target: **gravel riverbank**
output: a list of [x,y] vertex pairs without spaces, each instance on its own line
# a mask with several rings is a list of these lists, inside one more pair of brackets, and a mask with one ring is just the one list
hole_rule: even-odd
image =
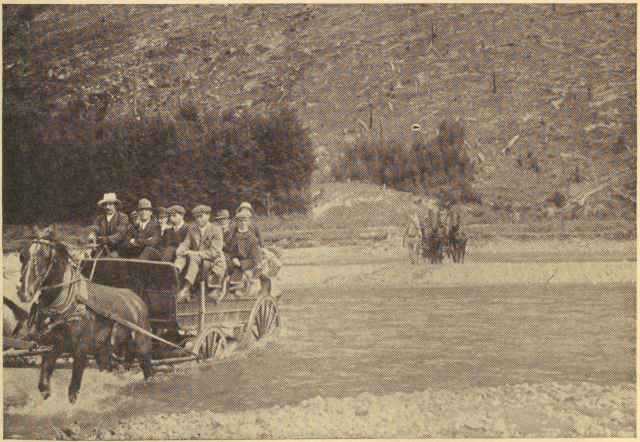
[[101,428],[83,432],[79,429],[66,429],[72,436],[86,439],[135,440],[154,439],[265,439],[327,438],[443,438],[496,437],[636,437],[636,387],[630,383],[606,387],[589,383],[559,385],[555,384],[524,384],[458,390],[428,390],[411,393],[396,393],[379,397],[365,392],[356,397],[338,399],[317,397],[292,406],[277,407],[233,413],[190,412],[134,418],[120,421],[115,428]]

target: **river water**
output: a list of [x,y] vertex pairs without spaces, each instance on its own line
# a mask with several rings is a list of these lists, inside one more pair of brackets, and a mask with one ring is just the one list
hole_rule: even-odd
[[366,391],[376,395],[423,390],[427,388],[461,388],[535,382],[577,383],[584,381],[606,385],[635,381],[636,303],[636,284],[555,286],[554,285],[493,287],[364,290],[324,289],[285,292],[281,301],[282,332],[279,337],[216,363],[181,366],[174,373],[164,374],[145,384],[140,373],[110,374],[88,370],[77,406],[66,406],[65,392],[70,370],[58,370],[54,375],[54,392],[47,409],[37,394],[37,369],[6,369],[4,379],[4,437],[52,438],[54,426],[62,427],[76,421],[81,427],[108,426],[119,419],[136,415],[195,410],[234,411],[295,404],[307,398],[356,396]]

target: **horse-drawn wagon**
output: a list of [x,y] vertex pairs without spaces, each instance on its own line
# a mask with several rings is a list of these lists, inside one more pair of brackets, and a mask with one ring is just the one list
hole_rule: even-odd
[[81,262],[82,274],[88,279],[98,284],[130,289],[144,300],[148,308],[152,334],[159,339],[154,339],[152,358],[159,363],[174,362],[198,358],[205,359],[221,357],[228,346],[233,343],[244,345],[276,333],[281,326],[276,297],[272,296],[270,279],[256,279],[246,278],[234,284],[226,277],[219,286],[208,287],[203,277],[196,296],[186,302],[177,303],[176,298],[179,291],[179,270],[171,263],[122,259],[100,258]]
[[32,305],[23,335],[9,337],[20,355],[42,353],[41,375],[38,387],[45,399],[50,395],[50,380],[57,359],[65,353],[73,358],[72,378],[69,388],[69,401],[75,403],[88,356],[93,356],[100,369],[111,370],[113,356],[123,359],[127,365],[138,359],[145,379],[153,374],[152,365],[167,364],[220,357],[231,344],[245,345],[278,332],[280,323],[277,301],[270,278],[262,274],[254,279],[247,271],[240,281],[232,282],[228,276],[217,285],[204,273],[197,295],[184,302],[178,302],[179,284],[179,271],[172,263],[108,258],[94,258],[77,261],[51,231],[43,231],[19,254],[22,265],[18,295],[22,301]]

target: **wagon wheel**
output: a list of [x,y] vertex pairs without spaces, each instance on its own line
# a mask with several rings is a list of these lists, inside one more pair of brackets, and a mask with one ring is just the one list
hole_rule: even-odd
[[225,352],[227,345],[227,337],[218,327],[211,327],[207,329],[197,337],[193,347],[195,353],[202,359],[214,359],[222,357]]
[[251,338],[258,340],[277,333],[280,327],[280,319],[276,303],[273,297],[266,295],[257,300],[251,312],[243,340],[244,344]]

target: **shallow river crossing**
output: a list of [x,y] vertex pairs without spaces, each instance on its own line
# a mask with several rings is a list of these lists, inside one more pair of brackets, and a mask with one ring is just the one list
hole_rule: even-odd
[[[635,381],[635,284],[608,284],[564,286],[553,285],[463,288],[368,290],[322,289],[284,292],[281,302],[282,332],[280,336],[248,351],[214,363],[179,367],[175,373],[163,374],[145,385],[140,374],[90,374],[86,376],[77,406],[43,407],[37,391],[37,369],[5,369],[4,437],[52,438],[54,426],[62,427],[76,421],[82,426],[108,426],[123,417],[192,410],[235,411],[298,403],[306,398],[355,396],[366,391],[376,395],[436,388],[456,389],[469,387],[541,382],[576,383],[585,381],[606,385]],[[63,405],[70,370],[58,369],[54,375],[54,399]],[[103,382],[97,386],[91,384],[93,378]],[[97,387],[103,394],[91,393]],[[21,380],[19,388],[12,383]]]

